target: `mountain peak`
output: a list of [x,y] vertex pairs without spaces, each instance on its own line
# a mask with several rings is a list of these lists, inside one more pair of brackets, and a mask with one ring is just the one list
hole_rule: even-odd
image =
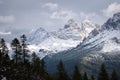
[[89,17],[86,17],[83,22],[84,23],[89,22],[93,22],[89,19],[87,18]]
[[119,21],[120,21],[120,12],[119,12],[115,14],[114,13],[113,18],[114,22]]
[[87,33],[86,38],[89,34],[89,33],[97,27],[95,23],[93,23],[90,19],[86,18],[85,19],[81,25],[82,30],[83,30]]
[[102,30],[120,30],[120,12],[115,14],[114,13],[113,17],[109,18],[106,23],[102,26]]
[[87,18],[86,17],[82,24],[84,25],[93,26],[93,28],[95,24],[89,19]]
[[68,28],[76,29],[80,28],[80,25],[73,19],[69,19],[67,23],[64,27],[65,29]]
[[37,31],[47,31],[43,28],[41,27],[37,29],[39,30]]
[[76,23],[74,22],[76,21],[72,18],[68,20],[68,24]]
[[116,13],[112,16],[115,17],[119,17],[120,19],[120,12]]
[[[92,23],[93,22],[87,19],[83,22],[85,22],[83,27],[82,29],[82,25],[78,23],[78,22],[73,19],[69,19],[65,26],[64,27],[64,28],[58,30],[53,32],[47,32],[45,29],[41,28],[37,29],[33,35],[33,36],[30,42],[35,44],[36,45],[32,47],[34,48],[34,47],[36,48],[35,51],[40,51],[37,49],[42,49],[46,50],[46,49],[56,53],[57,52],[65,50],[70,49],[77,46],[78,44],[82,42],[84,38],[86,38],[89,34],[95,27],[92,27],[96,25]],[[45,54],[40,54],[43,55],[45,56]]]

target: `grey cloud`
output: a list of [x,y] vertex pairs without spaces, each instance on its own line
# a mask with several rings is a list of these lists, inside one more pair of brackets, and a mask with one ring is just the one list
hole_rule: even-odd
[[[3,32],[9,32],[13,33],[11,35],[12,37],[10,38],[17,36],[19,37],[21,34],[26,33],[26,34],[32,30],[32,29],[36,29],[40,27],[44,27],[47,30],[52,31],[50,30],[55,30],[63,27],[69,18],[74,18],[76,21],[76,19],[82,21],[83,18],[87,16],[91,18],[92,18],[93,22],[103,24],[103,23],[107,18],[102,15],[101,10],[106,9],[107,9],[108,5],[115,2],[120,2],[119,0],[90,0],[92,1],[84,0],[0,0],[2,2],[0,5],[0,31]],[[43,7],[40,7],[44,5],[44,9]],[[8,27],[11,26],[11,28]]]
[[15,17],[11,15],[9,16],[0,16],[0,23],[14,23],[15,21]]
[[0,35],[11,35],[11,32],[0,32]]
[[111,4],[105,9],[103,10],[102,11],[105,16],[110,17],[114,14],[118,12],[120,12],[120,3],[115,2]]
[[57,3],[53,3],[49,2],[42,5],[43,8],[49,8],[51,10],[57,10],[58,8],[58,4]]

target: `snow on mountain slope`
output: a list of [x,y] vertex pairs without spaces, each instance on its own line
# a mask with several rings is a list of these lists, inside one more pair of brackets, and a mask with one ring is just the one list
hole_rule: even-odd
[[33,51],[36,51],[40,58],[42,58],[51,53],[54,53],[69,49],[75,47],[76,47],[77,44],[79,44],[79,41],[75,41],[68,39],[70,40],[65,40],[51,37],[49,37],[49,38],[45,40],[40,44],[36,46],[37,45],[32,45],[28,46],[29,49]]
[[[105,44],[104,42],[104,46],[102,50],[104,52],[109,52],[116,51],[120,51],[120,43],[116,43],[118,42],[116,40],[120,39],[120,34],[119,36],[120,32],[120,31],[114,31],[110,32],[107,34],[111,36],[111,38],[109,36],[109,40],[106,40]],[[108,38],[107,36],[106,38]],[[112,34],[113,35],[111,35],[111,34]]]
[[88,36],[88,35],[92,30],[96,28],[96,25],[91,21],[87,19],[84,20],[83,23],[79,24],[72,19],[70,19],[63,29],[59,29],[61,30],[57,31],[56,35],[60,38],[63,39],[67,39],[80,40],[78,41],[82,42],[84,38]]
[[[67,21],[69,22],[64,26],[64,28],[57,30],[59,31],[52,32],[48,32],[41,28],[39,28],[39,29],[35,31],[34,36],[33,34],[32,38],[30,38],[29,42],[34,44],[28,46],[28,48],[32,51],[34,51],[40,55],[42,55],[44,57],[43,55],[47,56],[46,55],[46,54],[59,52],[65,50],[70,49],[77,46],[77,45],[83,41],[83,39],[87,37],[91,30],[92,31],[95,27],[96,29],[96,25],[92,22],[89,20],[85,20],[81,25],[77,23],[77,22],[72,19],[71,19]],[[39,54],[39,53],[42,48],[44,52],[45,51],[48,53],[41,54],[43,53]]]
[[30,34],[30,38],[28,39],[30,43],[31,41],[31,44],[35,44],[34,43],[38,44],[42,42],[44,40],[49,37],[49,33],[44,29],[42,28],[38,28],[40,29],[35,30],[31,33]]
[[120,50],[119,44],[114,41],[113,39],[118,39],[119,41],[120,37],[120,34],[119,36],[120,32],[120,31],[114,30],[112,30],[108,31],[106,30],[102,32],[96,36],[90,39],[86,39],[84,42],[84,45],[91,44],[87,46],[87,48],[94,47],[92,46],[99,45],[100,43],[100,46],[102,42],[104,44],[100,47],[104,48],[100,51],[109,52],[110,52],[110,51],[115,49],[115,48]]
[[120,50],[119,39],[120,41],[120,13],[116,13],[118,14],[114,14],[114,16],[107,21],[101,28],[102,29],[99,29],[97,34],[96,35],[96,36],[91,37],[87,37],[89,38],[85,40],[84,43],[84,44],[93,43],[95,45],[102,42],[104,43],[102,51],[109,52],[113,50],[117,50],[115,49]]
[[[61,51],[62,50],[66,50],[72,47],[77,47],[75,45],[79,44],[79,41],[74,41],[69,39],[69,40],[60,39],[52,37],[49,37],[51,38],[47,39],[40,44],[39,46],[43,49],[52,51],[56,51],[56,47],[57,48],[57,52]],[[46,43],[47,43],[47,44],[46,45]]]
[[[120,73],[119,67],[120,65],[119,61],[120,57],[120,13],[115,13],[117,14],[114,14],[112,18],[111,18],[99,29],[95,29],[92,31],[90,33],[88,37],[84,39],[82,43],[81,43],[76,47],[70,50],[64,51],[51,56],[52,55],[48,55],[48,56],[44,58],[48,67],[52,67],[50,71],[48,68],[47,68],[50,72],[55,70],[55,67],[59,61],[60,60],[64,60],[62,61],[66,64],[67,70],[70,74],[72,72],[71,69],[72,67],[73,69],[74,65],[78,64],[78,65],[81,70],[82,67],[82,71],[86,71],[91,74],[97,76],[94,74],[96,74],[100,65],[104,62],[106,64],[107,70],[108,68],[111,72],[113,68],[118,70],[118,73]],[[51,65],[50,65],[51,63],[55,63]]]

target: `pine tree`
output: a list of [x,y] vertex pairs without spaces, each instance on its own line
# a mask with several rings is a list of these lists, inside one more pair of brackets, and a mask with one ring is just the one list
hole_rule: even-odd
[[32,55],[32,59],[31,63],[32,61],[33,73],[36,74],[40,74],[40,68],[41,62],[39,58],[37,56],[35,52],[34,51]]
[[82,80],[82,77],[77,66],[76,65],[74,71],[73,75],[72,80]]
[[94,76],[92,74],[91,79],[91,80],[95,80]]
[[45,68],[45,64],[44,60],[40,60],[40,58],[34,53],[36,52],[33,52],[32,57],[32,62],[33,70],[32,68],[34,76],[36,76],[35,80],[38,79],[39,80],[41,77],[41,80],[52,80],[52,77],[46,72]]
[[45,67],[45,63],[43,59],[41,61],[41,68],[40,66],[41,70],[41,75],[44,76],[45,72],[46,74]]
[[57,66],[58,72],[58,77],[59,75],[58,80],[69,80],[69,78],[66,71],[65,72],[64,66],[62,61],[61,60]]
[[2,38],[0,41],[0,48],[1,56],[5,56],[5,54],[8,54],[8,49],[4,39]]
[[[0,75],[2,75],[8,76],[8,70],[10,67],[10,59],[8,53],[8,49],[6,43],[4,39],[1,39],[0,42]],[[0,77],[1,79],[1,76]]]
[[6,54],[3,60],[3,64],[1,64],[5,67],[9,67],[10,63],[10,58],[8,54]]
[[86,71],[83,76],[83,80],[88,80],[88,77]]
[[32,65],[35,66],[36,62],[37,56],[35,52],[33,52],[32,57]]
[[109,80],[108,74],[105,68],[105,66],[106,65],[102,64],[98,75],[98,80]]
[[3,65],[3,63],[5,59],[6,55],[8,55],[8,49],[4,39],[2,38],[0,41],[0,67],[4,66]]
[[21,53],[20,55],[21,46],[19,41],[16,37],[14,40],[12,40],[11,46],[15,53],[15,57],[14,55],[15,59],[15,63],[17,64],[18,62],[18,58],[20,58]]
[[111,79],[109,80],[118,80],[118,78],[117,74],[115,70],[113,70],[111,77]]
[[48,80],[53,80],[54,77],[52,76],[48,73],[47,72],[45,69],[45,62],[43,58],[40,63],[41,63],[40,68],[40,77],[41,75],[43,79]]
[[26,45],[27,38],[25,34],[24,34],[20,37],[21,39],[22,45],[21,45],[22,47],[23,59],[24,64],[27,60],[26,58],[30,56],[28,56],[27,43]]
[[35,60],[34,64],[34,68],[38,70],[36,71],[39,71],[40,73],[41,62],[39,58],[37,57]]
[[2,54],[0,49],[0,63],[2,59]]

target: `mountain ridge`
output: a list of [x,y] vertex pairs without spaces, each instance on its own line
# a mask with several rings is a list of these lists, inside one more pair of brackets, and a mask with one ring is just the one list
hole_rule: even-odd
[[[46,56],[46,54],[48,55],[50,53],[55,53],[69,49],[70,49],[77,46],[77,45],[83,41],[83,39],[87,37],[90,32],[91,31],[95,28],[97,27],[96,24],[95,25],[92,21],[88,20],[84,20],[83,23],[80,24],[75,21],[74,19],[71,19],[69,20],[68,21],[64,27],[65,28],[60,29],[57,31],[52,32],[48,32],[45,30],[41,28],[37,29],[33,34],[35,34],[31,37],[33,38],[29,38],[32,40],[29,40],[29,43],[34,43],[33,45],[29,45],[29,47],[28,48],[33,51],[34,51],[39,54],[39,52],[41,49],[44,49],[42,50],[48,52],[44,55]],[[40,56],[41,54],[43,56],[44,54],[41,53]]]
[[[91,32],[87,38],[86,37],[82,43],[81,43],[76,47],[70,50],[64,51],[54,55],[50,56],[48,54],[48,56],[44,58],[48,67],[47,68],[48,72],[49,70],[50,72],[54,71],[54,73],[56,69],[55,67],[60,60],[61,60],[66,64],[66,68],[70,75],[71,72],[72,74],[71,68],[73,68],[76,63],[79,67],[79,69],[83,69],[80,71],[84,72],[88,72],[88,73],[96,76],[98,75],[94,75],[99,71],[97,70],[100,65],[100,64],[105,63],[107,68],[107,70],[111,71],[113,68],[118,69],[118,73],[120,73],[119,68],[119,62],[120,56],[119,58],[120,52],[120,42],[119,44],[120,36],[120,29],[119,31],[120,24],[119,19],[120,21],[120,17],[116,19],[115,17],[120,15],[120,13],[116,13],[112,18],[109,18],[113,21],[112,22],[106,21],[106,23],[99,29],[95,29]],[[114,25],[114,27],[110,25],[113,25],[113,23],[117,23],[119,24]],[[48,68],[49,67],[53,67],[52,68],[50,71]],[[95,35],[91,35],[94,34],[95,32]],[[54,63],[51,65],[49,64]],[[115,18],[115,22],[114,21]]]

